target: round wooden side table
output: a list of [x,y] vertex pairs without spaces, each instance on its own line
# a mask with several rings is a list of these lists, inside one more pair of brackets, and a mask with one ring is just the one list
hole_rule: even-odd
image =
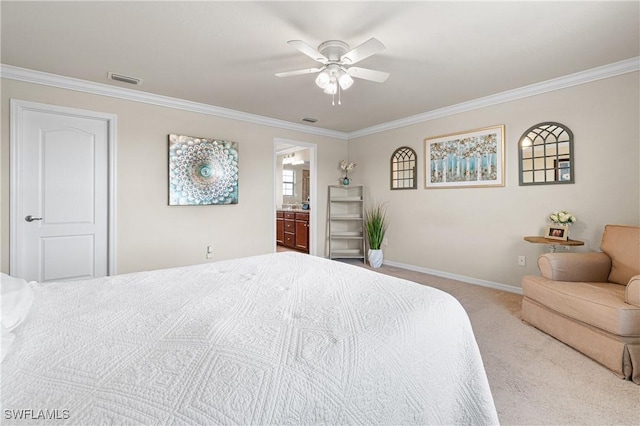
[[525,239],[523,240],[533,243],[550,245],[549,249],[551,253],[556,252],[556,246],[564,246],[567,251],[572,246],[580,246],[584,245],[584,242],[579,240],[557,240],[539,236],[528,236],[523,238]]

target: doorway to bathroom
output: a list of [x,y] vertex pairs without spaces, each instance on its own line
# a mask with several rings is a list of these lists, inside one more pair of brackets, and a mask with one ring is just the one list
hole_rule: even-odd
[[281,139],[274,139],[274,148],[274,251],[281,251],[292,250],[315,255],[317,248],[317,217],[315,210],[317,195],[317,144]]

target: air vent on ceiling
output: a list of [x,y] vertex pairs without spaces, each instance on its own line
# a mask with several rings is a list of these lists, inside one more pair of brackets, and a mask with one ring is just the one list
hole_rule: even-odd
[[136,85],[141,85],[142,83],[142,79],[141,79],[134,77],[124,75],[111,72],[108,73],[108,78],[112,80],[126,83]]
[[302,121],[310,123],[314,123],[318,121],[317,119],[308,117],[306,117],[302,119]]

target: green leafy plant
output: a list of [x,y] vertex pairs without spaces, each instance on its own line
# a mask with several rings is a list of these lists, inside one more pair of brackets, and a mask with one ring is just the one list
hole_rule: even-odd
[[386,207],[380,202],[365,210],[365,227],[370,249],[375,250],[381,249],[381,246],[384,239],[388,224],[386,217]]

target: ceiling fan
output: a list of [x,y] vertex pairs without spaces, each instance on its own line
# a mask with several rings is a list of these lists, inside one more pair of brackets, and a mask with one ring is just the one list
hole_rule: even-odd
[[335,95],[338,94],[338,104],[341,104],[340,95],[340,90],[346,90],[353,85],[353,77],[380,83],[386,81],[390,74],[386,72],[351,66],[385,49],[384,45],[376,38],[372,38],[350,50],[348,44],[339,40],[332,40],[326,41],[319,45],[317,50],[301,40],[291,40],[286,43],[323,65],[318,68],[312,68],[276,73],[276,77],[287,77],[306,74],[319,73],[315,81],[317,86],[321,88],[326,93],[334,96],[333,102],[335,106]]

